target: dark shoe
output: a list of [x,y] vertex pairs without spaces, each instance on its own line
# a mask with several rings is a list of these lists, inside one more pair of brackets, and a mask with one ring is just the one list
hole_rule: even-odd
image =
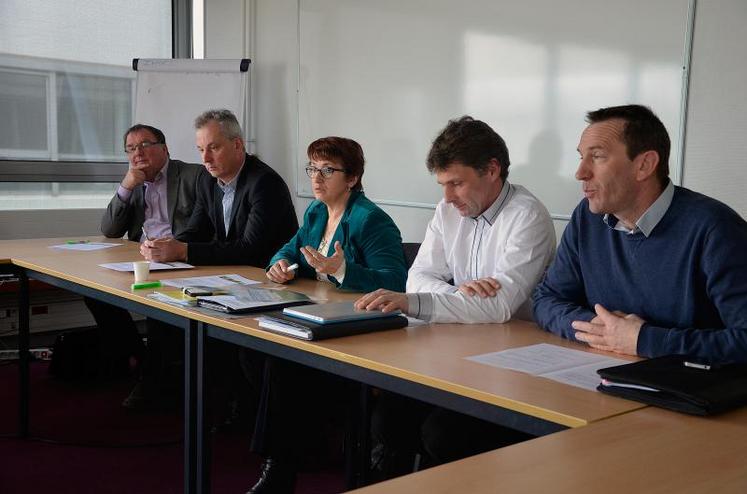
[[383,444],[379,443],[372,447],[371,452],[370,475],[372,481],[379,482],[412,473],[420,469],[419,455],[412,453],[405,453],[386,448]]
[[212,427],[212,433],[219,433],[242,434],[247,435],[251,434],[256,420],[255,413],[245,410],[246,406],[242,406],[237,399],[232,399],[226,406],[226,411],[222,414],[218,414],[213,418],[214,424]]
[[128,396],[122,402],[123,407],[133,411],[168,411],[175,410],[179,405],[179,401],[177,397],[169,395],[159,394],[152,391],[143,381],[137,383]]
[[145,394],[144,387],[142,382],[138,382],[127,397],[123,400],[122,405],[125,408],[132,410],[138,410],[143,408],[147,400]]
[[271,458],[267,458],[264,462],[261,468],[259,479],[257,482],[246,494],[292,494],[294,491],[297,473],[295,467],[287,463],[280,462]]

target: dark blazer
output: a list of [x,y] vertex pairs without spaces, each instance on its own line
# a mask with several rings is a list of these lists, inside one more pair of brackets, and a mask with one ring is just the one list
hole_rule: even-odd
[[[175,237],[185,230],[191,216],[196,197],[198,178],[206,173],[203,166],[170,159],[167,171],[167,204],[172,232]],[[140,185],[133,190],[128,202],[123,202],[115,192],[102,218],[101,225],[101,231],[107,238],[120,238],[127,233],[128,239],[134,241],[139,241],[141,237],[145,211],[144,195],[145,185]]]
[[[401,234],[394,222],[384,211],[368,199],[360,192],[353,191],[349,199],[344,213],[330,243],[329,255],[334,254],[334,243],[339,240],[345,255],[346,269],[342,284],[331,278],[339,288],[367,292],[382,288],[404,292],[407,272],[402,246]],[[318,247],[325,229],[328,217],[328,211],[325,204],[317,200],[311,203],[305,212],[303,225],[292,239],[276,253],[270,262],[270,266],[281,259],[299,264],[299,276],[316,279],[316,272],[306,261],[299,249],[304,246]]]
[[219,264],[245,264],[263,268],[272,256],[297,230],[298,224],[288,187],[282,178],[271,168],[256,157],[246,154],[244,166],[239,174],[233,204],[229,232],[226,236],[223,220],[222,200],[223,194],[215,179],[207,173],[199,179],[196,205],[187,228],[176,238],[188,244],[187,262],[198,265]]

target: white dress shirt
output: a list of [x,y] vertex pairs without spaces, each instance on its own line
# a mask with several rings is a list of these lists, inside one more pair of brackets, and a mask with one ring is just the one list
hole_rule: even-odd
[[223,193],[222,200],[223,220],[226,237],[228,237],[231,225],[231,221],[233,212],[233,206],[238,179],[245,163],[245,157],[235,176],[228,183],[224,182],[220,179],[216,181],[218,186]]
[[[548,211],[541,202],[523,187],[505,182],[498,199],[477,218],[462,217],[457,208],[441,200],[429,225],[417,256],[408,273],[407,288],[409,304],[408,314],[432,322],[486,323],[507,321],[513,316],[530,319],[529,300],[531,293],[554,256],[556,242],[553,224]],[[495,278],[501,285],[495,296],[483,298],[478,295],[468,296],[458,291],[457,287],[465,282],[486,277]],[[454,285],[447,283],[453,279]]]

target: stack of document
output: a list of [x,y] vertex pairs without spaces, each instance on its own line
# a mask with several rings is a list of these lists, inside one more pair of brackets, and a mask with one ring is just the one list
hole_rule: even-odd
[[186,294],[180,289],[168,289],[164,290],[154,291],[146,296],[150,298],[173,305],[185,307],[192,307],[197,306],[197,299]]
[[228,294],[201,296],[196,297],[198,306],[231,314],[256,312],[297,305],[310,304],[311,300],[306,295],[286,290],[279,290],[249,287],[226,287]]
[[[165,288],[155,291],[147,295],[150,298],[170,304],[185,307],[194,307],[198,305],[198,299],[187,292],[188,288],[200,287],[212,294],[225,293],[233,287],[259,284],[259,282],[243,277],[237,274],[226,274],[224,275],[217,275],[168,279],[161,282]],[[130,266],[133,263],[120,263],[122,268],[126,264]],[[102,265],[111,269],[117,269],[110,265],[106,266]],[[181,263],[169,263],[169,265],[176,264],[183,264]]]
[[171,304],[181,306],[196,306],[229,314],[238,314],[277,309],[290,306],[311,303],[310,299],[305,295],[283,289],[260,288],[255,286],[261,283],[236,274],[216,275],[162,280],[162,284],[167,287],[153,292],[148,297]]

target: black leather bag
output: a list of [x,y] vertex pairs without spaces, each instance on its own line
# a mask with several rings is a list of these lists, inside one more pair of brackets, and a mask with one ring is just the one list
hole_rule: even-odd
[[649,359],[624,365],[601,369],[596,372],[605,380],[596,388],[605,393],[684,413],[699,415],[709,415],[723,412],[747,404],[747,365],[743,364],[720,365],[699,363],[683,356],[675,355]]

